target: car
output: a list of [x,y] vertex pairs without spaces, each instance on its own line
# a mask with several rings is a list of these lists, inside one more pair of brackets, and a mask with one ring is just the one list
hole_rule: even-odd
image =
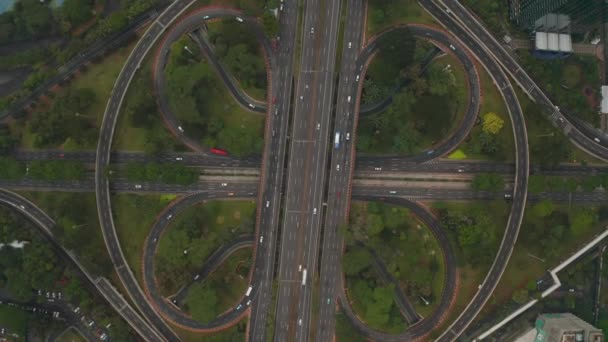
[[302,265],[299,265],[298,271],[301,272],[302,270]]
[[375,167],[374,170],[376,171],[380,171],[383,169],[380,167]]
[[460,173],[464,172],[464,170],[462,169],[458,169],[457,172]]
[[389,194],[396,194],[397,192],[393,190],[389,191]]
[[317,123],[316,129],[319,130],[320,130],[320,123]]
[[228,192],[227,196],[228,195],[229,196],[233,196],[236,194],[233,192]]
[[239,304],[236,309],[236,310],[240,310],[242,308],[242,304]]
[[106,341],[108,339],[108,335],[106,333],[102,333],[100,336],[100,338],[102,341]]
[[336,171],[340,171],[340,166],[338,163],[336,166]]
[[330,304],[331,300],[330,298],[327,298],[327,304]]
[[347,102],[349,102],[350,104],[351,100],[351,96],[348,96],[347,98]]
[[90,320],[87,324],[88,327],[92,327],[94,325],[94,321],[92,320]]
[[446,13],[450,14],[452,12],[449,10],[450,9],[446,7],[445,9]]
[[19,205],[19,207],[21,210],[25,210],[25,206],[23,205]]
[[211,17],[208,15],[206,15],[202,18],[205,20],[209,19]]
[[270,205],[270,201],[266,201],[266,207],[267,209]]
[[429,152],[428,150],[426,154],[429,155],[434,153],[434,150],[429,150]]
[[338,191],[337,196],[339,199],[341,196],[341,191]]
[[317,214],[317,208],[313,208],[313,214]]
[[301,94],[300,99],[301,100],[303,100],[303,96]]
[[593,140],[598,143],[600,143],[601,142],[599,138],[598,137],[594,137]]
[[80,307],[77,307],[73,310],[75,314],[78,314],[80,311],[81,310]]
[[181,161],[184,159],[181,157],[176,157],[176,159],[175,157],[176,161]]
[[272,136],[274,137],[276,135],[276,131],[274,128],[272,131]]
[[280,8],[279,8],[281,12],[283,9],[283,4],[280,4]]
[[570,288],[569,291],[570,292],[575,292],[575,289],[574,288]]
[[352,48],[352,42],[348,42],[348,47],[349,49]]
[[221,183],[222,188],[223,187],[225,187],[229,184],[225,183]]
[[277,102],[277,101],[276,97],[273,97],[272,104],[276,104]]
[[248,300],[246,304],[248,307],[251,303],[251,300]]
[[356,75],[355,81],[356,80],[358,83],[359,79],[359,75]]
[[450,44],[449,47],[453,50],[455,51],[456,49],[454,45]]
[[262,236],[260,236],[259,242],[262,243],[264,239],[264,237]]
[[196,274],[193,279],[196,281],[197,280],[200,278],[200,274]]
[[255,109],[255,105],[254,105],[250,103],[249,102],[248,106],[253,109]]
[[59,156],[61,158],[62,158],[66,155],[64,153],[60,153]]
[[302,318],[298,319],[298,325],[301,326],[302,324],[302,319],[300,319]]
[[142,185],[140,184],[135,184],[135,189],[141,189],[142,187]]
[[313,35],[314,33],[314,27],[311,27],[310,34]]
[[512,197],[512,195],[510,194],[505,194],[504,197],[506,199],[511,199]]
[[346,133],[346,140],[350,140],[350,133]]
[[273,114],[278,115],[278,107],[277,109],[276,107],[275,112],[275,113]]
[[558,118],[559,122],[563,124],[565,122],[564,118],[560,117]]
[[241,17],[237,17],[235,18],[238,22],[243,23],[244,21]]
[[183,130],[182,126],[179,126],[177,127],[179,131],[183,133],[184,132],[184,128]]

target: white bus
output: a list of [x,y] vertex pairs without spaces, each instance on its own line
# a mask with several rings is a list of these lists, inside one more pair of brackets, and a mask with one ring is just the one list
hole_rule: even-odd
[[246,296],[249,296],[252,290],[252,286],[249,286],[246,293]]
[[336,132],[335,135],[335,148],[338,149],[340,145],[340,132]]
[[306,284],[307,269],[305,268],[304,267],[302,278],[302,286],[305,286]]

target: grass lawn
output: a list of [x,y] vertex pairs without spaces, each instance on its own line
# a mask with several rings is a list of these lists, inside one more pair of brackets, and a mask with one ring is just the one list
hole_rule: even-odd
[[414,0],[393,1],[384,7],[380,6],[379,1],[368,1],[366,37],[369,38],[383,30],[398,24],[415,23],[436,25],[434,19]]
[[124,253],[128,263],[138,279],[141,279],[141,259],[143,251],[143,245],[149,231],[156,218],[157,214],[172,201],[174,197],[165,195],[145,195],[123,194],[112,195],[112,204],[114,216],[114,221],[123,252]]
[[58,225],[55,230],[63,229],[63,233],[60,238],[66,248],[74,250],[79,259],[88,270],[94,274],[109,276],[113,271],[110,259],[107,253],[97,214],[95,194],[91,193],[47,192],[20,192],[20,194],[33,202],[49,215]]
[[[239,249],[234,253],[205,280],[192,286],[185,301],[185,306],[194,319],[201,321],[205,321],[209,306],[209,299],[206,295],[214,292],[216,300],[213,310],[216,316],[234,307],[244,295],[248,284],[247,273],[243,274],[243,269],[247,269],[251,266],[252,248]],[[200,288],[208,286],[213,290],[209,292],[200,290]],[[201,306],[206,308],[201,311]],[[230,287],[225,285],[230,283]]]
[[501,161],[509,162],[515,160],[515,150],[512,127],[507,108],[500,93],[487,72],[479,63],[477,66],[480,78],[482,99],[479,112],[480,118],[485,114],[489,112],[494,112],[504,121],[504,125],[502,129],[498,134],[497,139],[499,151],[491,155],[487,155],[482,153],[476,153],[473,149],[476,143],[476,139],[481,131],[481,125],[476,125],[471,131],[469,137],[460,147],[470,159],[475,159]]
[[[84,116],[89,117],[95,122],[95,126],[99,127],[103,118],[104,111],[116,79],[120,71],[130,52],[137,42],[135,40],[128,45],[117,50],[97,63],[89,64],[86,70],[77,73],[74,79],[68,84],[59,90],[56,96],[60,96],[65,93],[70,89],[91,88],[95,93],[95,99],[93,103],[86,113],[80,113]],[[13,124],[13,130],[15,133],[19,132],[21,136],[21,148],[34,149],[34,135],[29,129]],[[67,150],[95,149],[96,144],[80,146],[70,139],[70,142],[63,147]]]
[[63,333],[58,337],[56,341],[61,342],[85,342],[87,341],[75,328],[71,327]]
[[[599,222],[585,226],[583,230],[577,233],[571,233],[560,240],[556,247],[553,255],[548,255],[540,248],[539,243],[532,243],[528,235],[539,227],[526,224],[532,214],[531,209],[527,208],[525,216],[517,243],[510,261],[489,303],[484,309],[481,315],[488,314],[502,305],[510,302],[513,294],[517,289],[526,288],[528,281],[535,281],[544,275],[547,269],[551,269],[592,239],[597,234],[605,230],[606,222]],[[574,205],[571,209],[566,205],[555,205],[555,212],[562,213],[566,217],[578,208]],[[552,229],[552,223],[547,221],[545,229]]]
[[[253,231],[255,222],[255,211],[256,205],[255,201],[209,201],[187,208],[173,219],[168,229],[160,239],[156,259],[156,274],[160,292],[166,295],[174,293],[184,283],[197,273],[200,267],[209,256],[222,245],[228,244],[241,234],[248,234]],[[188,251],[185,255],[183,251]]]
[[19,341],[25,341],[26,328],[29,316],[27,312],[23,311],[23,310],[8,306],[4,304],[0,304],[0,326],[8,330],[9,333],[15,333],[20,336]]

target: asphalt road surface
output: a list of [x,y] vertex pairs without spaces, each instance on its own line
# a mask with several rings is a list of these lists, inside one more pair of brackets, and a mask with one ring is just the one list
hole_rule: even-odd
[[335,327],[336,291],[340,283],[341,275],[340,270],[342,246],[341,240],[338,235],[338,227],[347,221],[349,202],[349,187],[351,183],[355,148],[355,131],[359,102],[357,94],[359,89],[363,82],[363,75],[359,75],[356,63],[363,39],[365,16],[365,2],[361,0],[348,0],[346,4],[346,11],[339,78],[333,133],[334,140],[339,133],[339,147],[332,146],[331,160],[328,183],[327,205],[321,209],[325,219],[324,223],[320,269],[320,280],[319,311],[316,323],[312,330],[316,332],[316,341],[331,341],[334,337]]
[[321,214],[324,191],[333,98],[335,60],[341,1],[312,0],[305,3],[300,68],[296,87],[289,156],[287,167],[288,176],[285,200],[281,247],[279,258],[279,268],[277,277],[279,283],[277,304],[275,310],[275,341],[308,341],[313,283],[315,277],[318,247],[321,227]]
[[271,309],[273,285],[275,271],[274,263],[279,232],[279,216],[281,211],[282,195],[284,180],[284,167],[287,144],[289,117],[293,84],[293,73],[295,42],[298,19],[298,2],[294,0],[285,0],[279,16],[280,31],[279,44],[276,59],[276,66],[271,74],[272,82],[272,89],[268,94],[277,101],[270,101],[270,108],[266,123],[264,155],[259,188],[256,227],[256,242],[263,237],[263,242],[259,242],[254,245],[254,270],[258,278],[254,281],[258,295],[253,301],[249,324],[248,341],[267,341],[266,335],[268,331],[268,314]]

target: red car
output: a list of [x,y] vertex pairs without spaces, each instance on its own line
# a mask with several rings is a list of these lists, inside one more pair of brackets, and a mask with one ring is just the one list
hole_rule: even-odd
[[273,97],[272,104],[276,104],[277,102],[277,101],[276,97]]
[[229,154],[225,151],[220,149],[215,148],[211,148],[210,151],[211,153],[219,155],[227,156]]

